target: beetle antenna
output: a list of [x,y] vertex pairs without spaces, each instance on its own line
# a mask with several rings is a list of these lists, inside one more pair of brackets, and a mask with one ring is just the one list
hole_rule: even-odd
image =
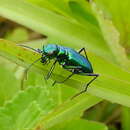
[[35,49],[31,47],[21,44],[16,44],[19,46],[21,46],[32,50],[39,53],[43,53],[42,52],[40,49]]

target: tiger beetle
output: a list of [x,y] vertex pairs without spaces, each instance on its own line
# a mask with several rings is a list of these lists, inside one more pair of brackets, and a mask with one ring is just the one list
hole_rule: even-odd
[[[57,62],[58,63],[62,66],[65,70],[67,70],[71,72],[72,73],[62,81],[53,81],[55,82],[51,85],[53,86],[57,83],[63,83],[69,79],[74,75],[76,74],[80,75],[89,76],[93,76],[94,78],[88,82],[85,86],[85,89],[82,91],[73,96],[74,97],[75,97],[87,91],[88,86],[99,76],[99,74],[95,74],[93,73],[93,69],[91,64],[87,56],[85,48],[81,48],[78,52],[73,49],[66,47],[54,44],[48,44],[44,46],[43,45],[43,49],[35,49],[28,46],[22,45],[20,45],[20,46],[31,49],[41,54],[42,56],[31,64],[26,70],[26,72],[28,71],[33,64],[40,60],[41,60],[41,63],[46,64],[50,62],[50,60],[54,59],[54,62],[51,67],[49,72],[48,73],[45,77],[46,80],[48,80],[51,76]],[[84,52],[85,56],[81,55],[82,50]]]

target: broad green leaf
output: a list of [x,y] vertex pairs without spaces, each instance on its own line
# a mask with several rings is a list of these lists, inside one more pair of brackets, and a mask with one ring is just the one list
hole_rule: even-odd
[[49,97],[42,87],[34,87],[36,88],[31,87],[27,89],[25,90],[27,91],[22,91],[17,94],[14,99],[7,103],[4,107],[0,108],[0,129],[3,130],[16,130],[25,128],[29,129],[33,128],[38,121],[39,119],[40,121],[41,116],[44,116],[54,108],[53,100],[50,98],[46,98]]
[[20,113],[18,117],[15,117],[17,120],[16,124],[14,124],[14,128],[12,129],[25,129],[23,128],[28,129],[26,128],[31,129],[32,129],[37,121],[38,119],[39,121],[40,116],[42,112],[42,111],[39,106],[40,105],[36,103],[38,102],[33,101],[35,102],[30,103],[30,105],[24,110],[23,110],[21,114]]
[[76,119],[68,121],[67,121],[57,125],[47,130],[60,130],[58,129],[67,130],[75,130],[73,129],[80,130],[108,130],[106,126],[103,124],[97,122],[84,120],[82,119]]
[[45,117],[42,118],[40,122],[38,122],[37,126],[36,124],[36,128],[42,127],[46,128],[50,128],[55,125],[67,120],[70,120],[77,117],[81,116],[82,112],[87,109],[101,101],[102,99],[89,95],[85,94],[82,95],[72,100],[67,100],[67,101],[56,108],[55,109],[54,111],[50,113]]

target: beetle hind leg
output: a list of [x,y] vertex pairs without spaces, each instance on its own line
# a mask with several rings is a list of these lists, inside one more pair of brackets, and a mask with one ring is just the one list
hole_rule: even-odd
[[59,84],[63,83],[74,75],[74,73],[73,73],[71,74],[67,77],[67,78],[62,81],[54,81],[52,85],[53,86],[57,83],[61,83]]
[[57,83],[61,83],[59,84],[63,83],[73,76],[73,75],[78,73],[80,71],[78,70],[82,68],[79,66],[70,66],[64,65],[63,68],[67,70],[71,70],[72,73],[65,79],[62,81],[53,81],[55,82],[51,85],[53,86]]
[[95,80],[96,80],[96,79],[99,75],[100,74],[96,74],[90,73],[91,74],[87,74],[87,76],[94,76],[94,78],[88,82],[85,86],[85,89],[78,93],[74,95],[71,99],[72,99],[80,95],[81,95],[81,94],[86,92],[90,84]]

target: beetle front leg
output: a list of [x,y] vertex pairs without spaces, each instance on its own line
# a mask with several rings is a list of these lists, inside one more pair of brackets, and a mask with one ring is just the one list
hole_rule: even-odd
[[50,77],[54,69],[57,62],[57,60],[55,60],[55,61],[51,67],[49,72],[48,73],[45,77],[45,80],[48,80]]

